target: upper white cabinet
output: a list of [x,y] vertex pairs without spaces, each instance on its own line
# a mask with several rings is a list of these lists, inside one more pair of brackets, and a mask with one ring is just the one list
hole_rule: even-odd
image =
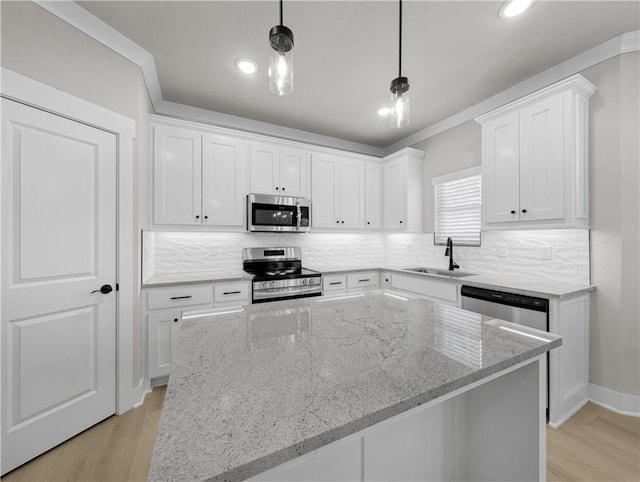
[[312,198],[312,227],[317,228],[342,229],[364,229],[365,225],[365,162],[358,159],[343,158],[327,154],[313,153],[311,162]]
[[547,228],[556,227],[588,227],[588,100],[595,90],[594,86],[581,76],[576,75],[489,113],[476,119],[482,126],[482,155],[483,229]]
[[164,125],[153,125],[153,220],[155,224],[230,226],[243,226],[243,201],[245,194],[245,142],[240,139],[218,135],[206,134],[193,130]]
[[406,148],[384,159],[383,168],[383,230],[411,232],[422,232],[424,224],[423,170],[424,152],[410,148]]
[[273,195],[278,194],[300,197],[307,197],[308,171],[308,165],[307,150],[255,142],[250,145],[250,192],[255,193],[269,194]]
[[382,183],[383,167],[380,162],[371,161],[366,163],[365,182],[365,229],[370,230],[380,230],[382,227]]
[[154,223],[159,224],[201,224],[200,218],[201,210],[201,158],[202,146],[200,133],[185,129],[156,125],[153,129],[153,195]]

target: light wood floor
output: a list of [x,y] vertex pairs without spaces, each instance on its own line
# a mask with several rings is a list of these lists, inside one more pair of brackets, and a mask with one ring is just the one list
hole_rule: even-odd
[[[146,481],[159,418],[165,391],[164,387],[155,389],[142,406],[118,417],[114,416],[106,420],[6,475],[2,480],[7,482],[32,481]],[[618,415],[593,404],[589,403],[559,429],[548,429],[547,446],[548,450],[547,475],[549,481],[640,481],[640,419]]]

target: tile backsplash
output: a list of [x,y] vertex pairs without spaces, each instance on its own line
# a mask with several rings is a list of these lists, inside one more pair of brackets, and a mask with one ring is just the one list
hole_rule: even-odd
[[[268,246],[301,246],[304,266],[325,270],[380,266],[395,267],[407,267],[424,266],[438,268],[448,268],[443,246],[433,246],[433,233],[409,234],[351,234],[329,233],[289,234],[254,233],[174,232],[159,232],[145,231],[143,237],[143,280],[155,274],[238,270],[242,269],[242,248]],[[483,232],[481,247],[454,247],[454,258],[463,271],[481,274],[499,274],[574,283],[589,283],[589,231],[582,229],[564,229],[560,230],[540,230]]]

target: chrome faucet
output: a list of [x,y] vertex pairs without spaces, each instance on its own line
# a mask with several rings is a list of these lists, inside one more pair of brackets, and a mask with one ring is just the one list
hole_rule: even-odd
[[447,237],[447,245],[446,250],[444,254],[445,256],[449,256],[449,270],[452,271],[457,268],[459,268],[458,264],[454,262],[453,257],[453,242],[451,237]]

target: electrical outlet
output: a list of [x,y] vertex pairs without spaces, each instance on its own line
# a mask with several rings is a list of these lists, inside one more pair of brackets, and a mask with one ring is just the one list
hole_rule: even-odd
[[501,257],[506,257],[507,255],[507,246],[505,245],[499,245],[498,248],[498,256]]
[[545,246],[547,247],[542,247],[540,251],[540,258],[543,260],[551,260],[552,258],[552,247],[550,246]]

